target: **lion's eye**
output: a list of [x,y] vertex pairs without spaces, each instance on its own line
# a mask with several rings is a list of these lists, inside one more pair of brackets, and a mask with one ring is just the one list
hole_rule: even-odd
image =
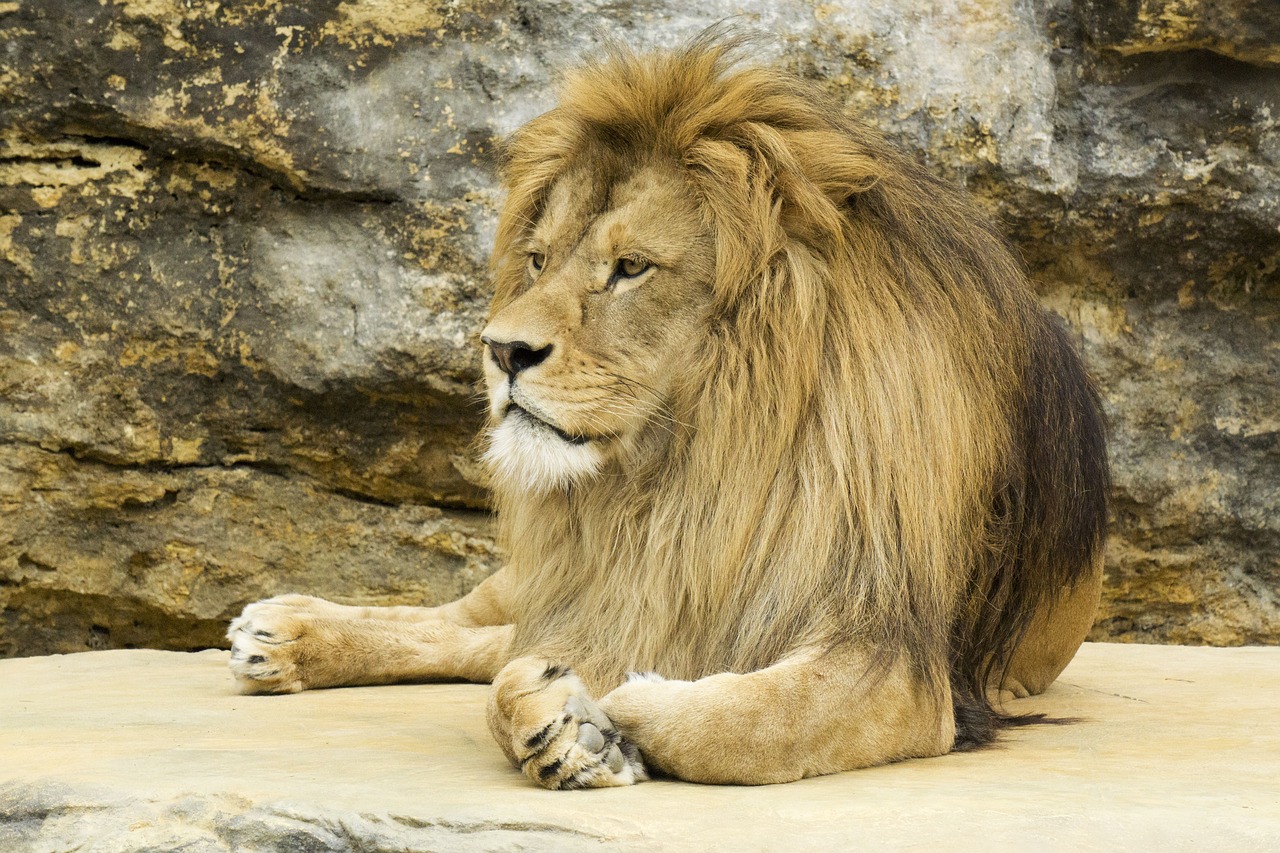
[[615,270],[615,276],[622,278],[635,278],[642,274],[651,268],[652,264],[647,261],[635,258],[626,257],[618,260]]
[[533,272],[537,273],[541,271],[545,264],[545,255],[539,252],[532,252],[529,256],[529,264]]

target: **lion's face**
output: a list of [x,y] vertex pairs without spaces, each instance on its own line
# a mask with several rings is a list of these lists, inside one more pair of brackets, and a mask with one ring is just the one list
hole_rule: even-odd
[[594,475],[610,460],[634,451],[670,417],[668,387],[699,338],[710,299],[714,260],[714,240],[680,172],[673,166],[648,164],[617,176],[592,157],[593,164],[569,171],[552,186],[541,215],[514,250],[524,266],[524,282],[515,294],[500,296],[482,336],[486,346],[484,364],[490,407],[490,445],[485,457],[503,483],[536,492],[559,489]]

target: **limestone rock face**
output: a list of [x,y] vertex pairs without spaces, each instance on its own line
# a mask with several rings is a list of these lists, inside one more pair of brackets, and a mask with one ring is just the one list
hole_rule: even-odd
[[291,589],[358,602],[435,602],[457,595],[498,565],[470,443],[483,415],[475,402],[488,249],[500,197],[492,171],[495,140],[553,104],[556,67],[599,52],[601,31],[639,47],[673,46],[727,15],[777,35],[757,52],[816,81],[952,180],[966,184],[1001,221],[1030,266],[1045,304],[1070,323],[1100,384],[1112,423],[1115,513],[1105,600],[1094,638],[1231,644],[1280,641],[1280,118],[1280,18],[1264,0],[932,4],[846,0],[832,4],[742,2],[518,4],[509,0],[221,3],[203,0],[15,0],[0,4],[0,654],[14,655],[134,644],[186,649],[217,642],[221,624],[249,599]]

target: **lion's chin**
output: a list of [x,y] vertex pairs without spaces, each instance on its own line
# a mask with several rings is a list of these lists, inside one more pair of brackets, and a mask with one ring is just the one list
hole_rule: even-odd
[[488,447],[483,456],[500,485],[529,492],[542,493],[564,490],[574,483],[594,476],[600,469],[604,460],[604,454],[596,442],[572,442],[559,435],[551,428],[518,412],[512,412],[488,432]]

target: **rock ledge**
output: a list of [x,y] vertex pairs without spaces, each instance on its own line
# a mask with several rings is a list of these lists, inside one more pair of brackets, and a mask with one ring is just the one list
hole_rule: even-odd
[[473,685],[419,685],[322,691],[285,697],[244,697],[234,694],[222,652],[114,651],[0,661],[0,849],[109,851],[422,850],[799,850],[928,847],[955,849],[1276,849],[1280,839],[1280,734],[1273,713],[1280,704],[1280,648],[1215,649],[1088,644],[1049,694],[1017,703],[1016,710],[1079,716],[1079,724],[1025,729],[1006,736],[999,748],[770,787],[737,788],[654,782],[630,789],[561,793],[534,790],[507,766],[487,733],[482,715],[486,688]]

